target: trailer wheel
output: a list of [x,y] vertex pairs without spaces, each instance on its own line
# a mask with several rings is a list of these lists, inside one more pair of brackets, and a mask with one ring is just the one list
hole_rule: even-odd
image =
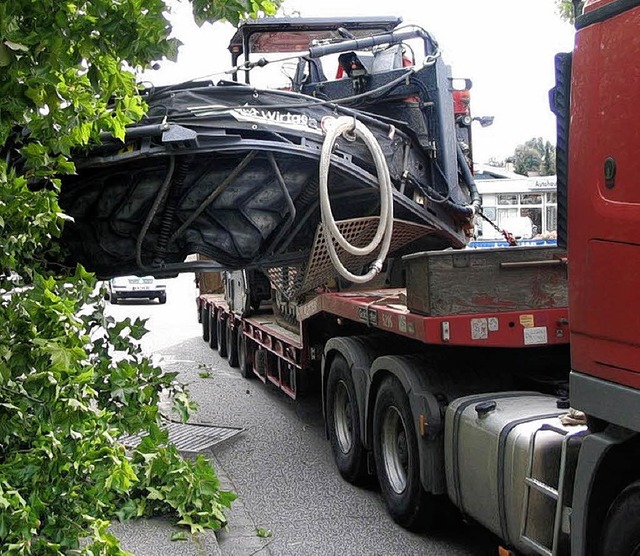
[[220,311],[217,316],[216,323],[217,333],[216,331],[217,339],[218,352],[220,357],[227,358],[226,327],[226,315]]
[[251,358],[249,355],[249,342],[246,336],[242,332],[241,330],[238,330],[237,338],[238,354],[238,363],[242,377],[248,379],[253,377],[253,374],[251,362]]
[[214,306],[211,306],[206,317],[209,323],[209,344],[210,348],[215,350],[218,348],[217,325],[216,316],[216,312]]
[[238,358],[238,354],[237,337],[238,331],[236,327],[232,327],[230,322],[227,321],[226,330],[226,336],[227,358],[228,362],[231,367],[238,367],[239,363]]
[[605,520],[598,554],[603,555],[636,556],[640,555],[640,481],[636,481],[627,487],[619,494],[610,507]]
[[353,484],[360,484],[367,478],[366,463],[366,453],[361,438],[360,422],[356,394],[351,375],[347,362],[342,355],[336,354],[331,363],[327,384],[327,421],[329,437],[336,465],[342,477],[347,481]]
[[261,347],[257,348],[254,353],[254,361],[255,369],[259,376],[266,380],[267,375],[268,359],[268,354],[267,350]]
[[200,319],[202,326],[202,337],[205,342],[209,341],[210,328],[208,315],[209,311],[207,305],[203,302],[200,307]]
[[390,514],[397,523],[410,530],[418,530],[429,526],[433,513],[433,496],[425,492],[420,479],[420,468],[418,442],[413,424],[414,421],[405,391],[397,379],[392,377],[386,379],[379,389],[374,409],[373,438],[375,464],[382,494]]

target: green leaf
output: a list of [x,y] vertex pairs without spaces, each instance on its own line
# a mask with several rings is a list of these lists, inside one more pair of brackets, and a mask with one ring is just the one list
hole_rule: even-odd
[[12,56],[7,47],[2,43],[0,43],[0,67],[5,67],[10,65],[12,60]]
[[171,536],[171,541],[184,541],[188,540],[188,535],[186,532],[182,531],[176,531],[178,532],[174,532]]
[[261,527],[258,527],[256,531],[257,536],[261,538],[268,538],[272,536],[272,531]]
[[28,52],[29,48],[25,45],[8,40],[4,40],[6,41],[3,41],[6,46],[15,51],[17,51]]

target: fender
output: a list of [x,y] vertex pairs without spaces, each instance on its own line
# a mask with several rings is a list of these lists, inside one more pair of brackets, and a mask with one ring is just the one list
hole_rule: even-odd
[[[395,376],[403,386],[408,397],[412,413],[415,418],[413,424],[419,445],[421,482],[426,491],[435,494],[446,494],[446,481],[443,442],[443,433],[444,424],[440,404],[435,393],[449,390],[452,385],[442,380],[442,373],[430,372],[429,361],[419,355],[411,356],[384,356],[375,360],[371,368],[371,379],[369,386],[378,382],[377,378],[389,374]],[[366,406],[367,414],[366,421],[368,425],[372,420],[376,392],[369,390],[366,395],[370,402]],[[369,438],[372,434],[370,430]]]
[[575,475],[571,522],[571,556],[582,556],[593,552],[588,545],[589,536],[588,531],[590,502],[599,473],[600,468],[612,448],[623,443],[633,436],[633,432],[617,427],[612,427],[601,433],[589,434],[584,439],[580,451]]

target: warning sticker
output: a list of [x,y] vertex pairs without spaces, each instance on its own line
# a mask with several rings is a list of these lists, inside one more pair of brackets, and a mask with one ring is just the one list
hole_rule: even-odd
[[548,344],[547,327],[532,327],[530,328],[525,328],[523,332],[524,334],[524,345],[531,345]]
[[520,324],[525,328],[530,328],[534,327],[534,316],[530,314],[525,314],[527,315],[521,315],[519,318]]
[[499,329],[499,322],[498,318],[493,317],[489,317],[491,318],[488,318],[488,327],[489,331],[494,332],[498,331]]
[[488,323],[486,318],[475,318],[471,320],[471,336],[472,340],[479,340],[488,338]]

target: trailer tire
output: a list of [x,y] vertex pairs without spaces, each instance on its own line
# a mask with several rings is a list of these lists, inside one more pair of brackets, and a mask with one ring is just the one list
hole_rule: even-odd
[[383,380],[377,395],[374,412],[373,427],[373,438],[374,456],[380,488],[388,510],[393,519],[404,528],[415,531],[423,529],[430,525],[434,515],[434,496],[427,493],[421,483],[418,439],[413,425],[414,421],[407,396],[400,382],[394,376]]
[[368,476],[366,465],[366,452],[362,443],[359,413],[356,394],[348,364],[344,357],[340,354],[336,354],[331,362],[327,384],[327,429],[336,465],[342,477],[351,484],[362,484]]
[[253,374],[251,362],[251,357],[249,357],[249,342],[246,336],[242,332],[241,330],[238,330],[237,338],[238,354],[238,362],[240,373],[243,378],[249,379],[253,377]]
[[226,336],[227,358],[228,362],[231,367],[239,367],[238,354],[237,335],[238,331],[236,327],[232,327],[230,322],[227,319],[226,328]]
[[216,323],[217,333],[216,331],[217,339],[218,352],[221,358],[227,358],[226,329],[226,321],[227,319],[225,313],[219,312],[217,316]]
[[630,556],[640,554],[640,481],[636,481],[624,489],[616,498],[610,507],[604,522],[598,554],[603,555]]
[[211,349],[215,350],[218,348],[217,325],[216,316],[216,312],[215,307],[211,306],[208,312],[207,316],[209,323],[209,345]]
[[205,302],[200,305],[200,319],[202,326],[202,337],[205,342],[209,341],[210,328],[209,324],[209,320],[208,316],[209,310]]
[[262,379],[266,381],[267,375],[268,358],[268,354],[267,350],[261,347],[257,348],[254,353],[254,361],[255,369],[257,373]]

